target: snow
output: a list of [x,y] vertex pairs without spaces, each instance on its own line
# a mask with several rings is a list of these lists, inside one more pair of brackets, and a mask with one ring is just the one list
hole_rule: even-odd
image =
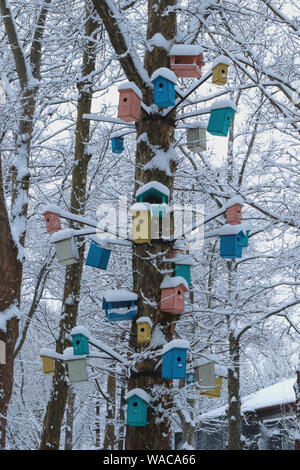
[[104,291],[103,296],[107,302],[128,301],[135,301],[138,299],[138,295],[136,293],[123,289],[115,290],[109,289]]
[[51,212],[55,214],[58,214],[59,216],[59,207],[57,205],[51,204],[47,204],[49,205],[44,206],[43,211],[43,215],[47,212]]
[[169,351],[176,348],[181,349],[189,349],[190,346],[189,341],[180,339],[175,339],[166,344],[163,348],[161,352],[162,355],[166,354]]
[[229,208],[236,204],[241,204],[239,205],[244,206],[244,204],[243,200],[240,196],[237,196],[233,197],[229,200],[228,201],[225,206],[227,208]]
[[177,254],[174,259],[175,264],[180,265],[190,265],[190,266],[194,265],[194,261],[192,257],[188,255],[182,254]]
[[168,51],[169,51],[171,45],[171,41],[166,39],[165,38],[161,33],[157,33],[148,40],[148,46],[152,47],[154,46],[162,48]]
[[141,317],[136,320],[136,323],[141,323],[145,322],[149,324],[152,329],[153,324],[150,318],[148,317],[143,316],[145,317]]
[[222,64],[229,65],[231,64],[231,60],[227,57],[223,55],[221,55],[215,59],[212,63],[211,67],[212,69],[216,67],[218,64]]
[[200,359],[196,359],[193,364],[193,367],[197,367],[208,364],[213,362],[212,360],[205,358],[198,358]]
[[126,90],[130,89],[134,91],[139,98],[142,99],[142,93],[140,89],[139,89],[135,83],[131,82],[125,82],[121,84],[120,84],[118,88],[119,92],[121,90]]
[[170,196],[170,190],[166,186],[161,183],[160,183],[157,181],[152,181],[150,182],[145,184],[138,189],[136,193],[136,197],[137,197],[152,188],[162,193],[168,197]]
[[151,209],[151,204],[149,203],[144,202],[142,203],[136,203],[131,206],[131,211],[146,211],[146,210],[150,211]]
[[110,246],[109,239],[103,238],[104,239],[97,237],[99,236],[94,235],[92,236],[88,237],[98,245],[102,247],[102,248],[111,249]]
[[137,396],[149,404],[151,400],[151,395],[150,395],[145,391],[144,390],[139,388],[135,388],[127,393],[124,398],[125,398],[126,402],[130,397],[135,396]]
[[230,108],[232,108],[236,113],[237,109],[235,104],[232,100],[228,99],[226,101],[226,99],[224,100],[218,100],[214,102],[211,106],[211,110],[217,109]]
[[180,239],[176,240],[173,246],[173,248],[179,250],[183,250],[185,249],[185,245],[186,241],[184,240],[183,240]]
[[177,45],[173,45],[170,51],[170,55],[173,56],[196,56],[204,52],[202,47],[198,45],[180,44],[175,44]]
[[170,161],[178,162],[179,158],[174,148],[170,147],[166,153],[164,150],[152,147],[154,154],[153,158],[143,167],[143,171],[151,171],[154,169],[158,169],[166,174],[166,175],[171,176],[170,167]]
[[244,234],[245,236],[246,234],[246,229],[244,224],[240,224],[234,225],[226,224],[220,229],[219,234],[220,235],[236,235],[242,231]]
[[218,364],[215,364],[215,372],[216,376],[223,377],[227,378],[226,377],[228,376],[228,372],[227,368]]
[[63,360],[67,361],[74,360],[82,359],[86,358],[86,355],[74,355],[73,351],[73,347],[69,347],[65,349],[63,353]]
[[76,326],[71,330],[70,335],[76,335],[80,334],[88,338],[91,336],[90,331],[84,326]]
[[161,77],[163,77],[176,85],[177,83],[177,78],[174,72],[168,68],[164,67],[162,67],[158,69],[152,74],[150,81],[151,80],[152,83],[156,78]]
[[74,233],[77,233],[77,231],[73,229],[63,229],[58,232],[54,233],[51,238],[51,242],[54,243],[64,240],[69,239],[73,237]]
[[160,283],[160,288],[163,289],[174,288],[180,286],[182,283],[186,288],[187,291],[188,289],[188,285],[186,281],[183,277],[179,276],[176,276],[172,277],[166,276],[163,280],[161,284]]
[[53,357],[53,351],[51,349],[47,348],[42,348],[40,351],[40,356],[51,357]]

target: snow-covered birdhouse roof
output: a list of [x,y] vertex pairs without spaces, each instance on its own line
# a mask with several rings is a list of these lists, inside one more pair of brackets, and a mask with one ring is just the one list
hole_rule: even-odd
[[40,351],[40,356],[50,357],[50,358],[54,357],[55,353],[56,352],[54,352],[50,349],[46,348],[42,348]]
[[78,335],[80,334],[88,338],[91,336],[90,331],[84,326],[80,326],[80,325],[73,328],[70,333],[71,337],[73,335]]
[[153,324],[150,318],[148,317],[144,317],[146,316],[142,317],[141,317],[136,320],[136,323],[148,323],[151,328],[152,328]]
[[43,209],[43,215],[48,212],[55,213],[53,214],[57,214],[59,215],[60,210],[58,206],[54,204],[47,204],[49,205],[45,205]]
[[150,403],[151,399],[151,395],[142,389],[138,388],[135,388],[127,393],[124,398],[127,402],[129,398],[133,396],[136,396],[140,398],[148,404]]
[[166,344],[163,348],[161,354],[163,355],[173,349],[189,349],[190,346],[189,341],[180,339],[175,339]]
[[205,365],[211,363],[215,362],[214,361],[210,359],[204,358],[200,358],[196,359],[193,363],[193,367],[197,367]]
[[143,185],[138,189],[136,193],[136,197],[140,196],[142,194],[151,189],[153,189],[165,195],[169,198],[170,194],[170,191],[167,186],[163,185],[163,184],[156,181],[152,181]]
[[74,230],[72,229],[63,229],[53,234],[51,238],[51,242],[54,243],[72,238],[74,234]]
[[102,248],[111,249],[111,247],[109,243],[109,239],[103,238],[101,238],[95,235],[90,235],[89,238]]
[[160,288],[163,289],[175,288],[181,285],[182,283],[185,287],[187,291],[188,290],[188,286],[187,282],[183,277],[179,276],[169,277],[170,276],[165,276],[161,284],[160,283]]
[[139,98],[142,99],[142,93],[141,91],[134,82],[125,82],[121,84],[120,84],[118,88],[119,92],[121,90],[126,90],[130,89],[134,91]]
[[239,205],[244,206],[244,204],[243,199],[239,196],[235,196],[233,197],[229,200],[227,202],[225,207],[228,208],[229,208],[236,204],[241,204]]
[[233,100],[228,99],[226,100],[218,100],[214,102],[211,106],[211,110],[228,108],[232,108],[236,113],[237,111],[237,109],[235,104],[233,101]]
[[229,235],[236,235],[240,233],[241,231],[245,236],[247,231],[245,225],[246,224],[240,224],[234,225],[226,224],[220,229],[219,234],[224,236]]
[[158,69],[152,74],[150,81],[151,80],[152,83],[156,78],[161,77],[162,77],[171,82],[175,84],[177,84],[177,78],[174,72],[168,68],[164,67],[162,67]]
[[176,240],[173,246],[174,249],[177,250],[184,250],[185,248],[185,243],[187,243],[183,240],[177,239],[179,240]]
[[198,45],[182,44],[176,44],[171,47],[170,51],[170,55],[175,56],[196,56],[204,52],[202,47]]
[[227,57],[223,55],[221,55],[215,59],[212,63],[212,66],[210,67],[214,68],[218,65],[221,64],[228,65],[228,67],[231,63],[230,59]]
[[112,289],[108,289],[104,291],[103,296],[107,302],[112,302],[125,301],[123,302],[132,301],[136,301],[138,298],[138,294],[134,293],[125,289],[114,290]]
[[151,209],[151,204],[146,202],[142,202],[138,203],[134,203],[130,208],[131,211],[150,211]]
[[73,347],[67,347],[63,352],[63,360],[67,361],[74,360],[85,359],[86,357],[86,355],[74,355]]
[[215,375],[217,376],[226,378],[228,375],[228,369],[225,367],[218,364],[215,364]]

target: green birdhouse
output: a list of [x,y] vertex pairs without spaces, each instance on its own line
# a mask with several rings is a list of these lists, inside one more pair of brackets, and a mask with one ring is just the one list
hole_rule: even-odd
[[139,388],[135,388],[127,393],[125,396],[125,399],[127,403],[127,424],[130,426],[136,426],[143,427],[147,426],[147,413],[149,402],[150,404],[151,397],[148,393],[143,390]]

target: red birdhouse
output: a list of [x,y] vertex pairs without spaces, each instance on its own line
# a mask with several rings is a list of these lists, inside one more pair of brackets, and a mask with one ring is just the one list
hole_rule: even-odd
[[172,253],[171,251],[172,256],[171,256],[172,258],[176,257],[176,255],[180,254],[184,254],[185,246],[183,240],[176,240],[172,248]]
[[226,223],[232,225],[237,225],[241,224],[242,218],[242,212],[243,202],[241,198],[237,197],[229,200],[226,206]]
[[177,77],[190,78],[201,78],[202,74],[201,68],[204,64],[203,57],[203,51],[201,47],[197,45],[178,44],[173,46],[170,51],[171,59],[171,70],[175,73]]
[[47,211],[42,215],[44,215],[46,223],[46,227],[48,232],[51,233],[60,231],[62,227],[61,228],[60,218],[59,214],[54,213],[49,211]]
[[118,118],[119,118],[127,122],[138,121],[140,118],[141,105],[142,95],[139,89],[134,83],[130,82],[125,83],[120,85],[118,89],[120,93],[119,100],[118,114]]
[[161,297],[160,310],[164,312],[173,313],[182,313],[184,310],[184,294],[188,289],[188,285],[186,281],[183,277],[178,276],[172,277],[166,276],[160,286],[161,290]]

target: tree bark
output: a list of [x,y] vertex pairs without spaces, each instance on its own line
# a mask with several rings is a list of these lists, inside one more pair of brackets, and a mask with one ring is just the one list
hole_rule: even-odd
[[300,354],[299,356],[299,362],[298,367],[296,373],[296,382],[294,386],[296,399],[296,433],[295,446],[295,450],[300,450]]
[[115,445],[116,438],[115,433],[115,426],[113,422],[115,418],[116,404],[116,380],[114,375],[109,375],[107,382],[107,394],[109,398],[107,402],[106,426],[105,432],[104,443],[103,448],[106,449],[113,450]]
[[65,450],[72,450],[73,446],[73,432],[74,414],[75,394],[70,387],[67,400],[66,415],[65,441],[64,451]]
[[241,415],[240,386],[240,349],[239,340],[235,338],[234,333],[230,331],[229,338],[229,352],[230,366],[228,370],[228,408],[227,412],[228,424],[228,443],[227,450],[242,450],[241,431]]

